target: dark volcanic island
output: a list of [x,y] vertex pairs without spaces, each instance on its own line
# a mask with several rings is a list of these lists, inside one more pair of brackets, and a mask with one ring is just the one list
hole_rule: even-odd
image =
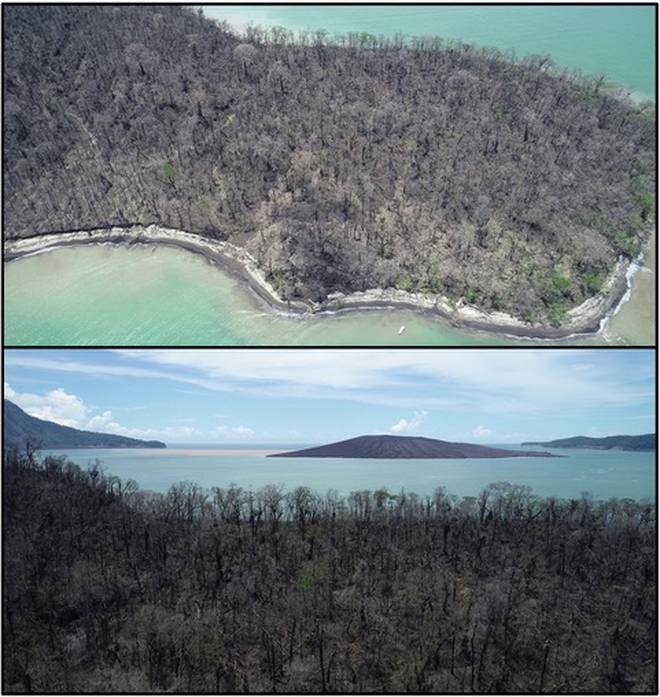
[[544,451],[517,451],[465,443],[456,443],[423,437],[415,437],[384,435],[366,435],[326,445],[295,451],[273,454],[268,457],[368,458],[381,459],[480,459],[518,457],[559,457]]

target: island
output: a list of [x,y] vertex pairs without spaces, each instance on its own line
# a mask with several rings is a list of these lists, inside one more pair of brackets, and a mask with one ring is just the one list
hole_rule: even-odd
[[28,447],[43,449],[111,448],[166,448],[165,443],[156,440],[148,441],[112,434],[81,430],[31,416],[11,401],[5,399],[3,403],[3,448],[21,449]]
[[523,457],[557,457],[557,455],[541,451],[517,451],[466,443],[457,443],[417,436],[365,435],[325,445],[294,451],[271,454],[267,457],[340,458],[409,459],[477,459]]
[[521,446],[538,446],[552,448],[564,448],[633,451],[656,451],[656,433],[637,435],[618,435],[598,438],[594,437],[579,436],[543,442],[535,441],[523,442]]
[[248,27],[242,34],[186,6],[12,5],[5,8],[4,107],[6,260],[65,244],[170,244],[197,252],[243,276],[274,308],[300,312],[340,311],[373,307],[410,307],[441,315],[458,325],[524,336],[554,338],[598,330],[628,291],[631,271],[655,225],[655,111],[651,104],[635,104],[603,78],[578,77],[558,69],[546,55],[522,58],[437,37],[377,37],[364,32],[341,35]]

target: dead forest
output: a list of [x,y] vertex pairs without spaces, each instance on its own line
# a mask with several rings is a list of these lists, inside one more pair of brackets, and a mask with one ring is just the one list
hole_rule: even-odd
[[431,497],[382,491],[319,495],[303,487],[287,492],[273,486],[254,493],[233,487],[204,490],[190,482],[174,486],[165,494],[141,491],[135,483],[107,475],[96,465],[85,471],[63,459],[5,452],[3,492],[4,553],[3,674],[5,692],[269,692],[273,693],[400,692],[657,693],[655,506],[649,502],[539,499],[524,487],[497,482],[476,497],[459,499],[440,489]]
[[480,49],[434,37],[378,37],[364,33],[335,36],[321,30],[294,35],[282,28],[250,28],[243,37],[187,8],[169,6],[5,6],[4,83],[4,209],[8,237],[151,222],[245,245],[284,298],[324,299],[330,293],[382,287],[438,294],[488,310],[503,310],[526,320],[559,324],[568,309],[600,291],[619,256],[635,257],[651,228],[655,209],[655,113],[651,105],[636,106],[617,96],[603,78],[584,79],[560,72],[546,56],[513,57],[493,49]]

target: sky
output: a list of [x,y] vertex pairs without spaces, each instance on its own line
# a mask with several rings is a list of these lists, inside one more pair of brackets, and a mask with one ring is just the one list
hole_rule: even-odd
[[454,350],[346,349],[185,349],[71,350],[17,349],[4,351],[5,371],[4,395],[33,416],[73,427],[180,444],[291,444],[322,443],[367,434],[423,435],[447,440],[499,444],[583,435],[598,436],[654,432],[655,369],[652,350],[580,349],[458,349]]

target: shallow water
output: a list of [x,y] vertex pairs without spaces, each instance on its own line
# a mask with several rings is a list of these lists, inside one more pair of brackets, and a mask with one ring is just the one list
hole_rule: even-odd
[[[5,264],[5,342],[9,345],[340,345],[532,345],[531,341],[511,339],[486,333],[456,329],[442,319],[412,311],[400,310],[359,311],[314,317],[273,313],[246,285],[194,253],[167,247],[124,247],[99,245],[61,248]],[[617,324],[603,336],[571,339],[569,344],[652,343],[653,337],[652,323],[649,318],[654,275],[647,273],[631,302],[622,307]]]
[[[475,496],[489,483],[503,481],[530,486],[536,495],[575,498],[588,491],[597,499],[622,498],[655,498],[654,453],[572,450],[551,450],[566,457],[556,459],[528,458],[441,460],[412,460],[269,458],[255,455],[249,450],[243,455],[218,448],[197,449],[181,446],[171,450],[133,450],[121,449],[73,450],[65,453],[75,462],[84,467],[99,459],[106,471],[123,479],[133,478],[142,488],[164,492],[173,484],[183,481],[195,482],[205,488],[226,487],[231,483],[254,490],[269,484],[280,484],[287,490],[300,486],[307,486],[320,493],[336,488],[342,496],[357,490],[386,488],[393,493],[402,490],[430,496],[438,486],[444,486],[449,493],[459,496]],[[288,449],[281,446],[272,451]],[[51,451],[60,455],[66,451]],[[507,445],[511,450],[519,447]]]
[[622,5],[566,6],[531,5],[503,6],[474,5],[466,6],[424,6],[394,5],[316,6],[304,5],[204,6],[204,13],[212,18],[223,19],[240,28],[250,23],[265,26],[281,25],[293,30],[324,28],[332,33],[363,32],[386,35],[401,33],[409,35],[436,35],[482,46],[494,46],[502,50],[513,50],[518,57],[533,54],[550,54],[557,65],[588,74],[604,74],[612,81],[625,86],[639,97],[655,98],[655,32],[654,7]]
[[[469,334],[411,312],[372,311],[315,317],[285,316],[271,312],[245,284],[190,252],[166,248],[99,246],[63,248],[29,257],[6,264],[5,339],[8,344],[123,345],[140,345],[347,344],[389,343],[402,344],[493,344],[493,339],[487,335]],[[406,325],[405,333],[398,336],[402,324]]]

